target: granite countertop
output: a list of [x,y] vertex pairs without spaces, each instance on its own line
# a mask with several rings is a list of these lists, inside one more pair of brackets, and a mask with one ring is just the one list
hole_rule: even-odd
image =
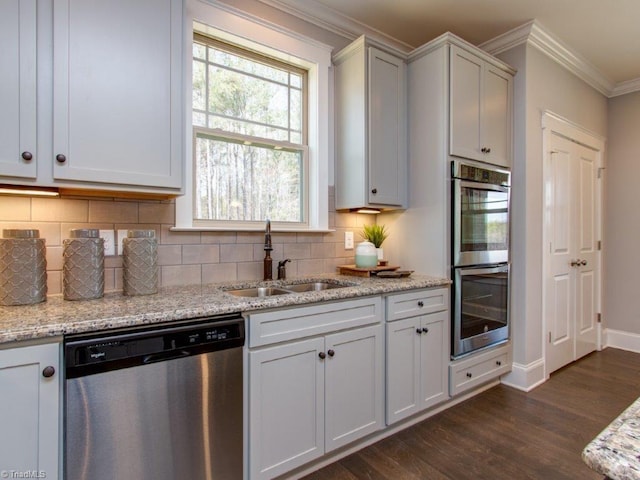
[[582,453],[582,458],[587,465],[597,472],[613,480],[627,480],[640,479],[640,397],[619,416],[592,441],[586,446]]
[[[445,286],[451,284],[448,279],[421,275],[392,279],[354,277],[343,275],[317,275],[317,276],[292,278],[285,281],[257,282],[231,282],[198,286],[163,288],[156,295],[128,297],[118,293],[108,294],[99,299],[82,301],[66,301],[60,296],[49,296],[47,301],[36,305],[0,307],[0,344],[59,336],[65,334],[81,333],[185,319],[235,312],[248,312],[262,309],[275,308],[389,293],[422,288]],[[225,290],[262,286],[274,286],[296,283],[303,283],[316,280],[329,281],[350,285],[344,288],[266,297],[237,297],[225,292]]]

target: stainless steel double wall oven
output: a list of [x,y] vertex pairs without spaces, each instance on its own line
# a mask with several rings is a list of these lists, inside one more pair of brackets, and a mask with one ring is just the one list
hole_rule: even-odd
[[509,237],[510,172],[503,168],[465,160],[453,160],[452,165],[452,266],[453,292],[452,319],[452,357],[457,358],[479,349],[508,341],[509,335]]

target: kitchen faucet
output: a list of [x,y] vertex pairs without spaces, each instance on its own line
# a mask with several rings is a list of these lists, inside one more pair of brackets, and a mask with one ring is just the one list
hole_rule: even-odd
[[277,276],[278,280],[282,280],[286,279],[286,269],[285,267],[286,263],[292,261],[289,259],[285,259],[283,260],[278,262],[277,272],[278,272]]
[[272,280],[272,259],[269,253],[273,250],[271,236],[271,229],[270,220],[268,219],[266,220],[265,235],[265,243],[264,247],[265,255],[263,262],[264,269],[264,273],[263,280]]

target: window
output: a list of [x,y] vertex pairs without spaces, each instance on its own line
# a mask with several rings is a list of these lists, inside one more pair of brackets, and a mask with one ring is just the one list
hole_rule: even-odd
[[[192,139],[185,144],[185,177],[184,194],[176,199],[176,223],[172,230],[183,231],[197,230],[254,231],[264,230],[264,217],[256,221],[240,220],[208,220],[209,213],[204,210],[197,212],[196,173],[196,142],[200,143],[200,148],[214,152],[220,146],[239,148],[248,142],[256,158],[272,156],[280,162],[302,162],[294,188],[275,168],[262,166],[273,179],[277,173],[277,182],[269,182],[269,186],[277,186],[280,190],[269,198],[284,199],[282,191],[295,198],[296,202],[287,202],[289,209],[293,204],[302,221],[271,221],[274,231],[328,231],[328,185],[333,175],[330,132],[331,102],[330,92],[332,47],[223,3],[197,0],[186,0],[187,21],[192,25],[192,33],[185,41],[186,66],[185,71],[185,111],[187,138]],[[295,100],[295,89],[300,87],[302,107],[301,126],[297,127],[295,116],[278,122],[258,117],[237,116],[240,120],[221,117],[209,110],[205,90],[197,86],[195,90],[199,98],[194,99],[194,69],[206,66],[208,61],[200,58],[197,64],[193,59],[195,38],[200,35],[238,48],[255,62],[257,57],[267,58],[265,62],[257,62],[263,69],[278,68],[278,60],[287,66],[286,71],[305,75],[304,84],[296,87],[295,75],[289,82],[292,104]],[[239,125],[246,130],[223,130],[218,126],[210,126],[208,121]],[[208,193],[206,209],[210,211],[218,207],[218,196]],[[277,132],[281,137],[264,136],[266,131]],[[227,53],[244,59],[237,49]],[[193,123],[194,111],[201,114],[197,123]],[[227,188],[236,188],[232,182]],[[234,201],[234,208],[238,209],[238,203]],[[243,73],[252,73],[238,68]]]
[[296,66],[196,33],[193,44],[192,87],[192,115],[194,138],[193,154],[194,198],[194,223],[200,225],[224,222],[263,222],[268,218],[275,222],[287,222],[304,225],[308,224],[308,154],[306,125],[307,71]]

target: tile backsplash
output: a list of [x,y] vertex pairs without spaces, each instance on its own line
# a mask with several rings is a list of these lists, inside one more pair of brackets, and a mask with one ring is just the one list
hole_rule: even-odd
[[[53,295],[62,293],[62,240],[69,237],[69,230],[75,228],[94,228],[110,230],[127,229],[155,229],[158,240],[159,281],[161,286],[204,284],[232,280],[260,280],[263,274],[264,236],[263,232],[171,232],[175,217],[175,202],[93,197],[73,197],[53,198],[0,196],[0,228],[28,228],[39,229],[41,238],[46,238],[48,294]],[[361,240],[359,233],[363,225],[375,222],[375,216],[359,214],[335,212],[333,187],[329,187],[329,226],[333,231],[329,233],[272,233],[274,272],[278,261],[289,257],[292,261],[287,266],[288,276],[334,273],[339,265],[353,263],[354,250],[344,250],[344,231],[354,231],[357,242]],[[107,256],[105,260],[105,292],[122,291],[122,256]]]

